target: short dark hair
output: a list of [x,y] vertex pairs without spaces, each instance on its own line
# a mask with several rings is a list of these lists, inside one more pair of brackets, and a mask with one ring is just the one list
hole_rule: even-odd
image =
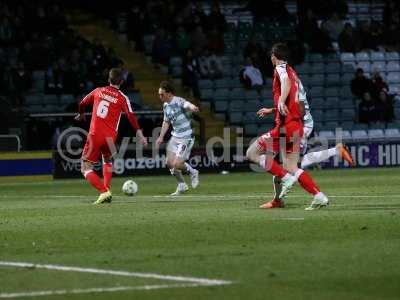
[[174,94],[175,92],[175,90],[172,84],[168,81],[162,81],[160,84],[160,88],[164,90],[165,92]]
[[282,43],[277,43],[273,45],[271,51],[271,55],[274,55],[277,59],[287,61],[289,58],[289,49],[286,44]]
[[123,80],[123,76],[122,71],[120,68],[111,68],[109,72],[109,83],[115,85],[121,85]]

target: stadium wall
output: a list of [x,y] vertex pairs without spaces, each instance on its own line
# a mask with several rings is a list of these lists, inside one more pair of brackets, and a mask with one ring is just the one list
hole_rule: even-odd
[[52,154],[49,150],[49,152],[10,152],[0,153],[0,177],[17,176],[30,176],[45,175],[49,175],[53,174],[54,165],[52,159]]
[[[247,171],[251,170],[263,172],[257,165],[251,165],[243,159],[243,153],[236,153],[236,148],[232,148],[227,149],[215,148],[213,155],[209,156],[204,148],[197,148],[192,151],[192,155],[189,162],[193,167],[197,168],[203,173],[217,173],[223,171]],[[366,143],[348,144],[351,153],[359,168],[393,167],[400,166],[400,143],[382,143]],[[165,152],[161,152],[156,158],[152,157],[151,151],[145,152],[143,157],[135,157],[134,151],[127,151],[123,157],[116,158],[114,162],[114,172],[116,176],[155,175],[170,174],[165,162]],[[71,162],[65,161],[58,152],[53,153],[54,163],[54,178],[68,178],[81,177],[79,161]],[[323,169],[335,168],[349,168],[348,164],[336,157],[320,164]],[[101,165],[97,165],[97,170],[101,170]]]

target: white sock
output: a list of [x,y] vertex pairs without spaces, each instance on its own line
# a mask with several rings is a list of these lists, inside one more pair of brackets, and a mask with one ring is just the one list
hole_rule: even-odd
[[273,180],[274,194],[274,199],[279,199],[279,196],[281,192],[282,186],[281,187],[281,182],[280,178],[276,177],[278,176],[273,176]]
[[196,170],[192,167],[191,166],[191,165],[187,163],[183,164],[185,165],[186,169],[187,172],[191,174],[193,174]]
[[261,167],[261,168],[265,169],[266,157],[266,155],[261,155],[260,158],[259,164]]
[[297,182],[298,179],[304,171],[303,169],[298,169],[295,173],[294,175],[296,179]]
[[185,183],[182,173],[180,170],[177,170],[173,168],[174,169],[170,169],[171,174],[177,179],[178,183]]
[[339,155],[337,150],[336,147],[334,147],[329,149],[320,151],[312,152],[309,153],[304,156],[301,162],[301,167],[302,169],[306,168],[311,165],[324,161],[333,156]]

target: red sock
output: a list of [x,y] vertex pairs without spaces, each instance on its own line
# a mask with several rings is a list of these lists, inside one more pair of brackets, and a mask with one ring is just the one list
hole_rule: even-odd
[[112,174],[113,170],[112,167],[112,163],[110,162],[106,163],[104,163],[102,168],[103,174],[104,186],[109,190],[110,190],[111,184]]
[[279,178],[283,178],[287,173],[287,171],[273,159],[269,159],[271,160],[269,161],[266,160],[264,166],[265,170],[271,174],[278,177]]
[[299,177],[298,180],[299,184],[308,192],[313,195],[315,195],[320,192],[320,190],[311,177],[308,173],[304,171]]
[[97,174],[92,170],[85,172],[85,179],[96,189],[101,193],[106,192],[107,190],[107,188],[105,187],[103,182]]

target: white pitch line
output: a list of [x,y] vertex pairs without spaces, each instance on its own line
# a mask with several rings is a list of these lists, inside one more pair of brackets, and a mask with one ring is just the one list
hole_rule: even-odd
[[185,284],[183,283],[181,284],[174,284],[154,285],[132,286],[127,286],[104,288],[91,288],[83,289],[61,290],[35,291],[31,292],[4,293],[0,293],[0,298],[3,299],[18,298],[29,297],[48,296],[55,295],[78,294],[95,293],[110,292],[114,292],[134,290],[153,290],[157,289],[178,288],[196,287],[203,286],[210,286],[205,284],[189,283]]
[[181,282],[189,282],[198,284],[213,285],[224,285],[231,284],[231,281],[211,279],[191,277],[180,276],[164,275],[152,273],[145,273],[124,271],[89,268],[76,267],[59,265],[43,264],[38,264],[22,262],[14,262],[0,261],[0,266],[16,267],[25,268],[31,268],[52,270],[63,271],[76,272],[89,273],[122,276],[144,278],[149,278],[154,279],[174,281]]
[[[244,194],[240,195],[236,194],[216,195],[195,194],[193,195],[181,195],[177,197],[173,197],[169,195],[139,195],[131,197],[127,196],[116,195],[112,198],[129,199],[141,198],[162,199],[170,199],[177,200],[181,199],[202,198],[216,198],[214,199],[223,198],[236,198],[240,199],[245,198],[254,198],[265,197],[267,194],[252,194],[248,195]],[[84,198],[86,199],[92,197],[91,195],[27,195],[6,195],[2,194],[0,198],[24,198],[37,199],[68,198]],[[398,195],[388,194],[386,195],[382,194],[380,195],[327,195],[331,198],[385,198],[389,197],[394,198],[400,198],[400,194]],[[290,195],[289,198],[302,198],[306,197],[306,195]]]

